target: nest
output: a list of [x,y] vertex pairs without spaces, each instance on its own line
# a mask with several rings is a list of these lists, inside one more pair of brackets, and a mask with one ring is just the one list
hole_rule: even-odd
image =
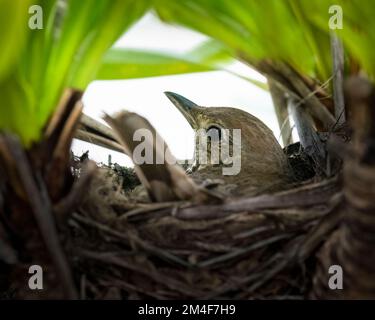
[[101,168],[96,174],[79,209],[70,216],[66,248],[74,271],[75,280],[80,284],[80,298],[99,299],[262,299],[302,299],[308,295],[315,266],[314,255],[322,240],[322,234],[317,235],[321,219],[337,205],[328,200],[339,190],[339,181],[335,178],[318,182],[311,179],[288,191],[244,199],[231,199],[220,205],[195,206],[188,202],[146,203],[134,200],[123,189],[117,175],[110,168]]

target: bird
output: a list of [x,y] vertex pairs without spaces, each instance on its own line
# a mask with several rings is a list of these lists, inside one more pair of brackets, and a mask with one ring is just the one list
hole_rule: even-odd
[[[180,112],[195,131],[204,132],[218,141],[214,141],[221,148],[229,142],[234,144],[232,148],[239,147],[240,170],[235,174],[224,175],[222,169],[226,166],[224,158],[220,163],[212,163],[208,161],[200,163],[199,154],[207,150],[208,156],[211,160],[209,142],[201,139],[199,135],[195,134],[195,149],[192,166],[188,171],[193,180],[200,184],[206,181],[223,181],[222,192],[233,195],[256,195],[261,193],[282,190],[293,179],[288,164],[287,157],[271,130],[261,120],[247,112],[237,108],[229,107],[208,107],[200,106],[179,94],[171,92],[164,92],[167,97]],[[241,138],[237,147],[232,139],[225,139],[221,133],[225,129],[230,131],[234,129],[240,130]]]
[[[180,95],[172,92],[165,92],[166,96],[181,113],[196,133],[195,138],[195,149],[192,161],[185,173],[177,163],[158,163],[138,164],[134,160],[134,154],[139,144],[132,140],[137,129],[146,129],[152,133],[153,141],[148,142],[152,149],[150,154],[157,156],[165,152],[169,154],[168,158],[174,158],[165,143],[147,120],[133,112],[123,111],[113,117],[106,115],[105,119],[113,130],[116,141],[123,146],[124,152],[132,158],[135,163],[135,171],[143,185],[137,188],[131,193],[140,199],[142,195],[148,195],[151,201],[159,202],[166,201],[194,199],[198,202],[210,201],[217,196],[222,199],[228,196],[253,196],[264,193],[283,190],[292,179],[288,165],[287,157],[271,130],[260,120],[254,116],[238,108],[226,107],[208,107],[200,106]],[[201,190],[209,191],[209,196]],[[158,148],[153,142],[163,147]]]

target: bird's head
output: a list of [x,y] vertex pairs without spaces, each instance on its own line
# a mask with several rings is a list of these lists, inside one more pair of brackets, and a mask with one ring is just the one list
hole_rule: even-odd
[[[208,156],[210,158],[210,143],[218,143],[220,150],[229,144],[229,156],[240,157],[241,165],[241,173],[250,173],[273,176],[279,174],[283,175],[286,169],[286,157],[281,147],[274,136],[272,131],[259,119],[244,111],[239,109],[228,107],[206,107],[200,106],[176,93],[169,92],[165,92],[166,95],[183,115],[190,125],[195,131],[206,132],[208,137],[207,141],[202,140],[199,135],[196,135],[196,140],[195,159],[199,152],[207,150]],[[240,140],[234,139],[236,136],[234,129],[239,129],[236,133],[240,132]],[[228,160],[222,158],[220,162],[219,166],[225,164]],[[227,129],[230,135],[226,135],[223,129]],[[200,167],[206,167],[213,164],[208,161],[207,165]],[[239,150],[239,154],[235,155],[236,150]]]

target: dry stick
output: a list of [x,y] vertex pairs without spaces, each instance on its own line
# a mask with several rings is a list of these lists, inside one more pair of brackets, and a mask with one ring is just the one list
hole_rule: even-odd
[[134,232],[129,230],[127,231],[127,235],[125,235],[121,232],[114,230],[107,226],[86,217],[81,216],[77,214],[73,214],[73,218],[78,221],[85,224],[98,229],[110,235],[126,241],[132,241],[144,249],[145,251],[158,256],[162,259],[173,262],[179,265],[190,268],[194,266],[186,261],[181,259],[176,256],[147,243],[139,238],[134,236]]
[[[258,269],[263,271],[256,272],[256,268],[248,271],[250,275],[242,279],[236,281],[228,282],[221,286],[213,292],[205,296],[201,297],[202,300],[208,300],[216,298],[221,296],[241,286],[244,286],[258,279],[264,283],[264,277],[268,275],[269,272],[263,270],[267,270],[270,265],[272,270],[274,267],[278,268],[280,264],[280,259],[282,263],[283,262],[281,253],[277,253],[262,264]],[[279,271],[287,265],[285,263]],[[261,282],[257,281],[257,287],[259,288],[258,284]],[[266,281],[270,280],[268,276]]]
[[31,174],[32,170],[26,157],[18,141],[13,136],[5,136],[5,144],[7,145],[9,154],[15,159],[17,159],[15,164],[18,170],[19,177],[27,195],[28,199],[46,246],[59,275],[60,276],[64,292],[69,299],[76,299],[77,295],[69,266],[59,241],[57,229],[51,212],[52,211],[50,202],[46,190],[39,191],[34,179]]
[[144,213],[153,212],[162,209],[174,207],[184,204],[184,202],[182,201],[178,201],[173,202],[166,202],[156,203],[146,204],[144,205],[128,211],[124,214],[119,217],[119,220],[126,220],[136,215]]
[[277,84],[292,97],[298,101],[305,104],[310,114],[315,118],[322,122],[327,129],[331,128],[335,123],[335,119],[329,111],[320,101],[315,94],[316,90],[312,91],[304,82],[298,74],[288,65],[284,63],[275,64],[268,63],[267,61],[263,61],[257,65],[257,69],[277,81]]
[[66,117],[63,128],[58,133],[56,145],[54,147],[51,159],[50,164],[47,168],[46,175],[46,182],[49,187],[49,193],[52,199],[54,200],[58,198],[66,182],[66,172],[68,168],[71,144],[83,107],[81,100],[75,102],[74,106],[71,108],[69,113]]
[[124,149],[117,141],[113,132],[111,128],[88,116],[82,113],[80,121],[80,126],[75,134],[75,138],[86,142],[110,149],[117,152],[126,153]]
[[91,132],[95,132],[108,139],[108,140],[117,141],[114,134],[112,129],[104,124],[103,124],[87,115],[83,113],[82,113],[80,121],[81,125],[82,125],[87,128]]
[[333,70],[333,95],[335,111],[335,115],[338,125],[342,125],[346,120],[345,108],[344,93],[344,53],[343,46],[340,40],[335,33],[331,33],[331,47]]
[[291,237],[294,233],[285,233],[287,234],[283,234],[274,236],[264,239],[261,240],[252,244],[251,245],[246,247],[240,248],[231,252],[218,256],[208,260],[203,261],[199,263],[198,262],[198,267],[202,268],[211,266],[218,263],[224,262],[231,259],[238,257],[258,249]]
[[329,111],[320,101],[312,91],[306,85],[300,78],[292,68],[287,65],[282,65],[282,69],[283,73],[293,85],[297,91],[301,96],[303,102],[308,109],[309,113],[318,119],[323,123],[325,128],[328,129],[332,127],[335,123],[335,119]]
[[342,203],[343,197],[344,196],[340,195],[334,200],[336,201],[335,205],[328,214],[325,215],[319,222],[306,236],[301,246],[298,250],[298,260],[302,262],[303,261],[310,256],[313,251],[323,242],[326,236],[331,234],[333,230],[337,227],[343,216],[342,211],[338,210],[338,205]]
[[75,138],[83,141],[103,147],[115,151],[119,152],[124,153],[124,149],[121,146],[121,145],[114,141],[108,139],[99,134],[86,131],[86,128],[81,128],[83,129],[78,129],[75,134]]
[[[69,160],[69,152],[71,140],[70,136],[74,135],[76,124],[73,120],[78,121],[81,113],[77,106],[82,96],[83,92],[73,89],[66,89],[61,97],[56,109],[48,123],[43,135],[43,142],[41,145],[42,149],[36,153],[37,162],[34,161],[34,166],[39,169],[50,171],[47,175],[57,173],[54,177],[47,178],[46,181],[49,179],[54,180],[54,185],[58,185],[58,181],[62,175],[59,174],[61,168],[59,168],[60,164],[63,165]],[[55,162],[51,158],[57,156],[61,158]],[[45,167],[45,163],[52,164],[53,168],[50,166]],[[63,160],[62,160],[67,154],[68,156]],[[65,144],[65,152],[63,149]],[[50,194],[53,194],[52,189]]]
[[188,220],[205,219],[214,219],[224,217],[234,213],[249,211],[254,211],[264,209],[275,209],[279,208],[309,206],[323,204],[330,200],[333,195],[339,192],[339,189],[335,178],[322,182],[293,190],[271,195],[268,194],[255,197],[232,200],[220,205],[211,205],[182,208],[175,214],[176,218]]
[[64,91],[56,108],[56,111],[52,115],[51,119],[49,121],[45,131],[45,136],[47,140],[49,138],[56,132],[60,133],[63,130],[67,116],[70,114],[71,110],[74,106],[82,97],[82,92],[74,89],[69,88]]
[[84,195],[87,191],[87,187],[93,177],[94,173],[97,168],[95,162],[91,161],[87,161],[84,165],[82,169],[82,174],[78,181],[74,184],[69,194],[55,205],[53,209],[55,214],[56,218],[62,221],[66,219],[67,215],[71,213],[79,204],[81,202]]
[[269,89],[270,91],[274,107],[278,122],[280,130],[280,135],[281,135],[284,146],[288,146],[292,142],[291,136],[289,133],[291,129],[289,120],[287,104],[287,100],[285,96],[285,92],[281,89],[273,79],[268,78]]
[[265,264],[262,269],[266,269],[265,267],[268,265],[272,265],[271,269],[262,277],[256,282],[251,285],[247,290],[248,293],[253,292],[258,289],[263,285],[273,278],[279,273],[287,267],[296,263],[297,262],[296,257],[298,247],[298,243],[293,243],[288,250],[285,250],[285,254],[281,256],[281,261],[278,261],[278,263],[271,263],[273,259],[277,258],[278,254],[272,258],[267,262]]
[[269,231],[275,229],[275,226],[273,225],[269,225],[271,226],[263,226],[257,227],[247,231],[241,233],[234,236],[234,239],[239,239],[252,237],[257,234],[262,233],[265,231]]
[[303,108],[293,99],[289,97],[288,105],[295,123],[297,129],[301,144],[305,151],[313,160],[318,174],[326,173],[326,166],[327,160],[326,153],[326,149],[323,143],[320,139],[316,131],[312,126],[313,122],[311,118]]
[[257,282],[252,285],[247,291],[249,292],[253,292],[259,288],[274,277],[279,273],[285,268],[287,267],[290,262],[291,262],[292,258],[290,259],[285,259],[281,261],[268,272],[267,273],[264,277]]
[[203,295],[202,292],[198,291],[186,286],[181,282],[165,276],[153,270],[145,270],[136,265],[125,260],[120,257],[114,256],[113,254],[109,255],[105,253],[101,253],[85,250],[79,250],[78,253],[82,256],[87,258],[96,260],[106,264],[112,264],[121,268],[139,273],[146,277],[150,278],[157,283],[161,284],[173,290],[192,297],[201,296]]

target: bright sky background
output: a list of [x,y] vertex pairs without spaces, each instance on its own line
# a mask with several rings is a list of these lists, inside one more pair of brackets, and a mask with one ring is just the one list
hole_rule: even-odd
[[[259,118],[271,128],[280,143],[279,130],[270,95],[263,90],[242,79],[223,71],[210,72],[127,80],[103,81],[95,81],[88,88],[83,98],[84,106],[84,112],[100,121],[104,112],[111,114],[123,109],[136,112],[147,118],[166,141],[174,155],[179,159],[191,158],[193,154],[194,132],[183,117],[162,92],[171,91],[180,94],[201,106],[228,106],[240,108]],[[159,50],[174,53],[180,53],[188,51],[207,40],[205,36],[181,27],[167,25],[160,21],[153,14],[148,14],[132,28],[114,45],[118,47]],[[112,162],[116,162],[122,165],[131,165],[130,160],[125,155],[80,141],[75,140],[73,144],[73,151],[77,156],[88,150],[90,158],[98,162],[108,163],[108,154],[112,154]],[[263,76],[239,62],[232,65],[230,69],[258,80],[265,81]]]

